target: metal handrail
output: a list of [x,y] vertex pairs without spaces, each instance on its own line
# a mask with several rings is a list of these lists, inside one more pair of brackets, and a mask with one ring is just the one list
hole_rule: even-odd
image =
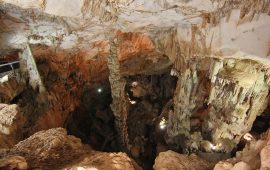
[[[0,64],[0,67],[8,66],[11,65],[19,63],[19,61],[15,61],[13,62],[12,62],[4,64]],[[13,66],[11,66],[11,67],[12,67]]]

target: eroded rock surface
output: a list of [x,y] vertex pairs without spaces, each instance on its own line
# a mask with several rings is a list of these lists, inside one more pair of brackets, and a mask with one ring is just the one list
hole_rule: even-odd
[[[242,60],[230,58],[231,59],[195,59],[189,62],[190,67],[183,71],[181,65],[175,65],[175,71],[179,78],[174,98],[174,112],[170,113],[167,133],[172,139],[178,136],[183,136],[188,140],[182,145],[196,149],[201,148],[208,152],[216,151],[221,152],[230,152],[239,142],[241,137],[246,133],[250,131],[253,123],[258,115],[262,113],[267,106],[269,85],[269,70],[268,66],[262,63],[251,60]],[[209,144],[202,144],[201,140],[210,140]],[[178,140],[177,142],[182,142]]]
[[9,169],[16,168],[21,170],[30,169],[42,169],[46,170],[57,169],[74,169],[83,168],[87,169],[91,168],[102,169],[107,169],[122,170],[126,169],[137,170],[141,170],[141,168],[137,165],[135,161],[128,157],[127,154],[119,152],[120,153],[112,153],[98,152],[93,150],[88,146],[82,144],[80,139],[73,136],[67,135],[66,129],[60,128],[55,128],[44,131],[40,131],[31,136],[15,145],[14,147],[9,150],[4,151],[0,152],[0,168],[4,168]]
[[178,169],[197,170],[204,170],[211,169],[211,164],[199,158],[198,156],[194,155],[190,155],[190,156],[177,153],[169,150],[169,151],[159,153],[158,157],[156,158],[155,163],[153,167],[156,170],[174,170]]
[[93,153],[83,156],[83,158],[79,161],[74,164],[74,165],[63,168],[66,170],[76,170],[80,169],[84,170],[91,169],[98,169],[103,170],[107,169],[114,170],[143,170],[136,164],[137,163],[126,155],[128,154],[122,153],[109,153],[95,152],[91,152]]
[[17,144],[12,148],[5,154],[7,157],[16,156],[21,156],[25,158],[28,164],[29,169],[30,168],[53,169],[58,168],[69,163],[73,160],[79,158],[84,152],[85,154],[87,150],[83,145],[79,139],[72,136],[68,136],[65,130],[61,128],[55,128],[57,129],[52,129],[45,131],[41,131],[36,133],[32,136],[27,139],[22,141]]
[[2,159],[0,159],[0,168],[2,168],[10,170],[16,169],[21,170],[26,170],[28,169],[28,165],[24,157],[18,156],[8,156],[10,157],[6,157]]
[[21,112],[19,107],[15,104],[10,105],[6,104],[0,104],[0,148],[7,148],[11,147],[23,139],[22,134],[21,134],[23,126],[25,122],[25,117],[23,116],[23,112]]
[[10,102],[18,95],[24,90],[24,82],[20,77],[18,71],[18,70],[15,72],[10,72],[9,75],[3,76],[5,77],[0,76],[1,80],[0,81],[0,102],[3,103],[8,103]]

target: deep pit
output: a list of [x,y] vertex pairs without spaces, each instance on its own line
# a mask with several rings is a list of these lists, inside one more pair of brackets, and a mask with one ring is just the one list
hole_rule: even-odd
[[[177,151],[177,148],[169,147],[165,140],[165,135],[166,127],[160,124],[164,118],[168,119],[167,110],[170,104],[170,109],[173,109],[173,104],[172,102],[174,91],[176,87],[177,78],[172,76],[168,73],[165,74],[157,75],[139,75],[126,77],[127,83],[125,88],[127,100],[129,101],[128,131],[131,147],[130,156],[134,158],[140,166],[146,169],[152,169],[155,159],[159,152],[164,151],[169,148],[173,150]],[[119,152],[120,148],[114,122],[114,116],[110,106],[112,102],[110,85],[108,81],[93,84],[83,87],[83,93],[80,100],[80,104],[66,121],[65,126],[69,134],[73,135],[81,139],[83,143],[88,144],[94,149],[96,150],[108,152]]]

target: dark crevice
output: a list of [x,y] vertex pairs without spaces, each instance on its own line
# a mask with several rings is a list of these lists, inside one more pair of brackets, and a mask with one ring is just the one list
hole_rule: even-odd
[[111,95],[111,91],[110,86],[108,82],[102,83],[84,87],[83,94],[81,98],[81,103],[71,115],[66,123],[66,126],[68,133],[77,137],[81,138],[82,142],[88,144],[96,150],[110,152],[119,151],[119,147],[117,141],[117,134],[114,128],[114,117],[110,105],[112,101]]

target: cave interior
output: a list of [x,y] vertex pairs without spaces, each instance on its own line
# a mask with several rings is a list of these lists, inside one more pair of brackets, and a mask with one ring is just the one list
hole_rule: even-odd
[[[154,12],[148,9],[153,15],[137,10],[140,15],[149,17],[155,23],[144,26],[147,22],[134,14],[126,16],[125,10],[137,9],[134,5],[137,0],[124,4],[104,0],[100,1],[84,1],[79,12],[76,3],[72,5],[76,0],[68,0],[70,4],[55,4],[49,0],[39,4],[30,0],[14,2],[6,0],[0,2],[0,22],[3,26],[0,31],[0,169],[60,169],[77,160],[76,151],[64,154],[76,157],[66,161],[56,163],[59,158],[47,159],[37,156],[38,160],[25,151],[20,152],[20,145],[48,129],[63,128],[67,135],[74,136],[85,149],[89,160],[93,159],[89,166],[96,163],[92,152],[105,153],[125,153],[139,168],[160,170],[158,162],[159,155],[170,152],[187,156],[192,159],[194,154],[209,164],[208,169],[227,170],[218,167],[217,163],[237,157],[246,150],[251,155],[254,142],[265,140],[270,126],[270,104],[269,100],[270,76],[269,44],[270,32],[263,29],[270,27],[270,2],[266,0],[260,7],[259,2],[247,2],[255,5],[253,15],[247,13],[245,4],[234,2],[234,10],[225,2],[220,9],[211,1],[215,10],[213,11],[192,1],[181,1],[182,5],[168,6],[170,2],[163,4],[158,0],[161,10]],[[239,159],[251,168],[268,167],[267,163],[246,164],[254,159]],[[15,155],[25,157],[27,163],[21,165],[16,158],[8,160]],[[200,15],[198,20],[190,14],[200,12],[199,7],[209,11]],[[61,11],[67,9],[79,14],[75,16]],[[14,41],[13,35],[27,39]],[[174,19],[182,15],[186,17],[179,22]],[[172,15],[161,12],[171,10],[176,13]],[[96,22],[93,16],[87,13],[95,14],[99,17]],[[229,37],[239,30],[243,31],[233,37]],[[64,28],[73,30],[62,34]],[[69,148],[68,143],[59,148]],[[230,25],[235,24],[236,17],[238,25],[234,27]],[[224,16],[226,12],[231,13],[227,18]],[[257,157],[263,154],[256,151]],[[165,24],[157,22],[160,18]],[[258,19],[249,19],[252,15]],[[238,163],[232,161],[232,167]],[[112,157],[105,159],[114,161]],[[108,11],[103,11],[104,5]],[[176,24],[171,27],[170,22]],[[144,8],[148,7],[146,1]],[[172,169],[166,164],[168,170]],[[126,22],[131,25],[126,27]]]

